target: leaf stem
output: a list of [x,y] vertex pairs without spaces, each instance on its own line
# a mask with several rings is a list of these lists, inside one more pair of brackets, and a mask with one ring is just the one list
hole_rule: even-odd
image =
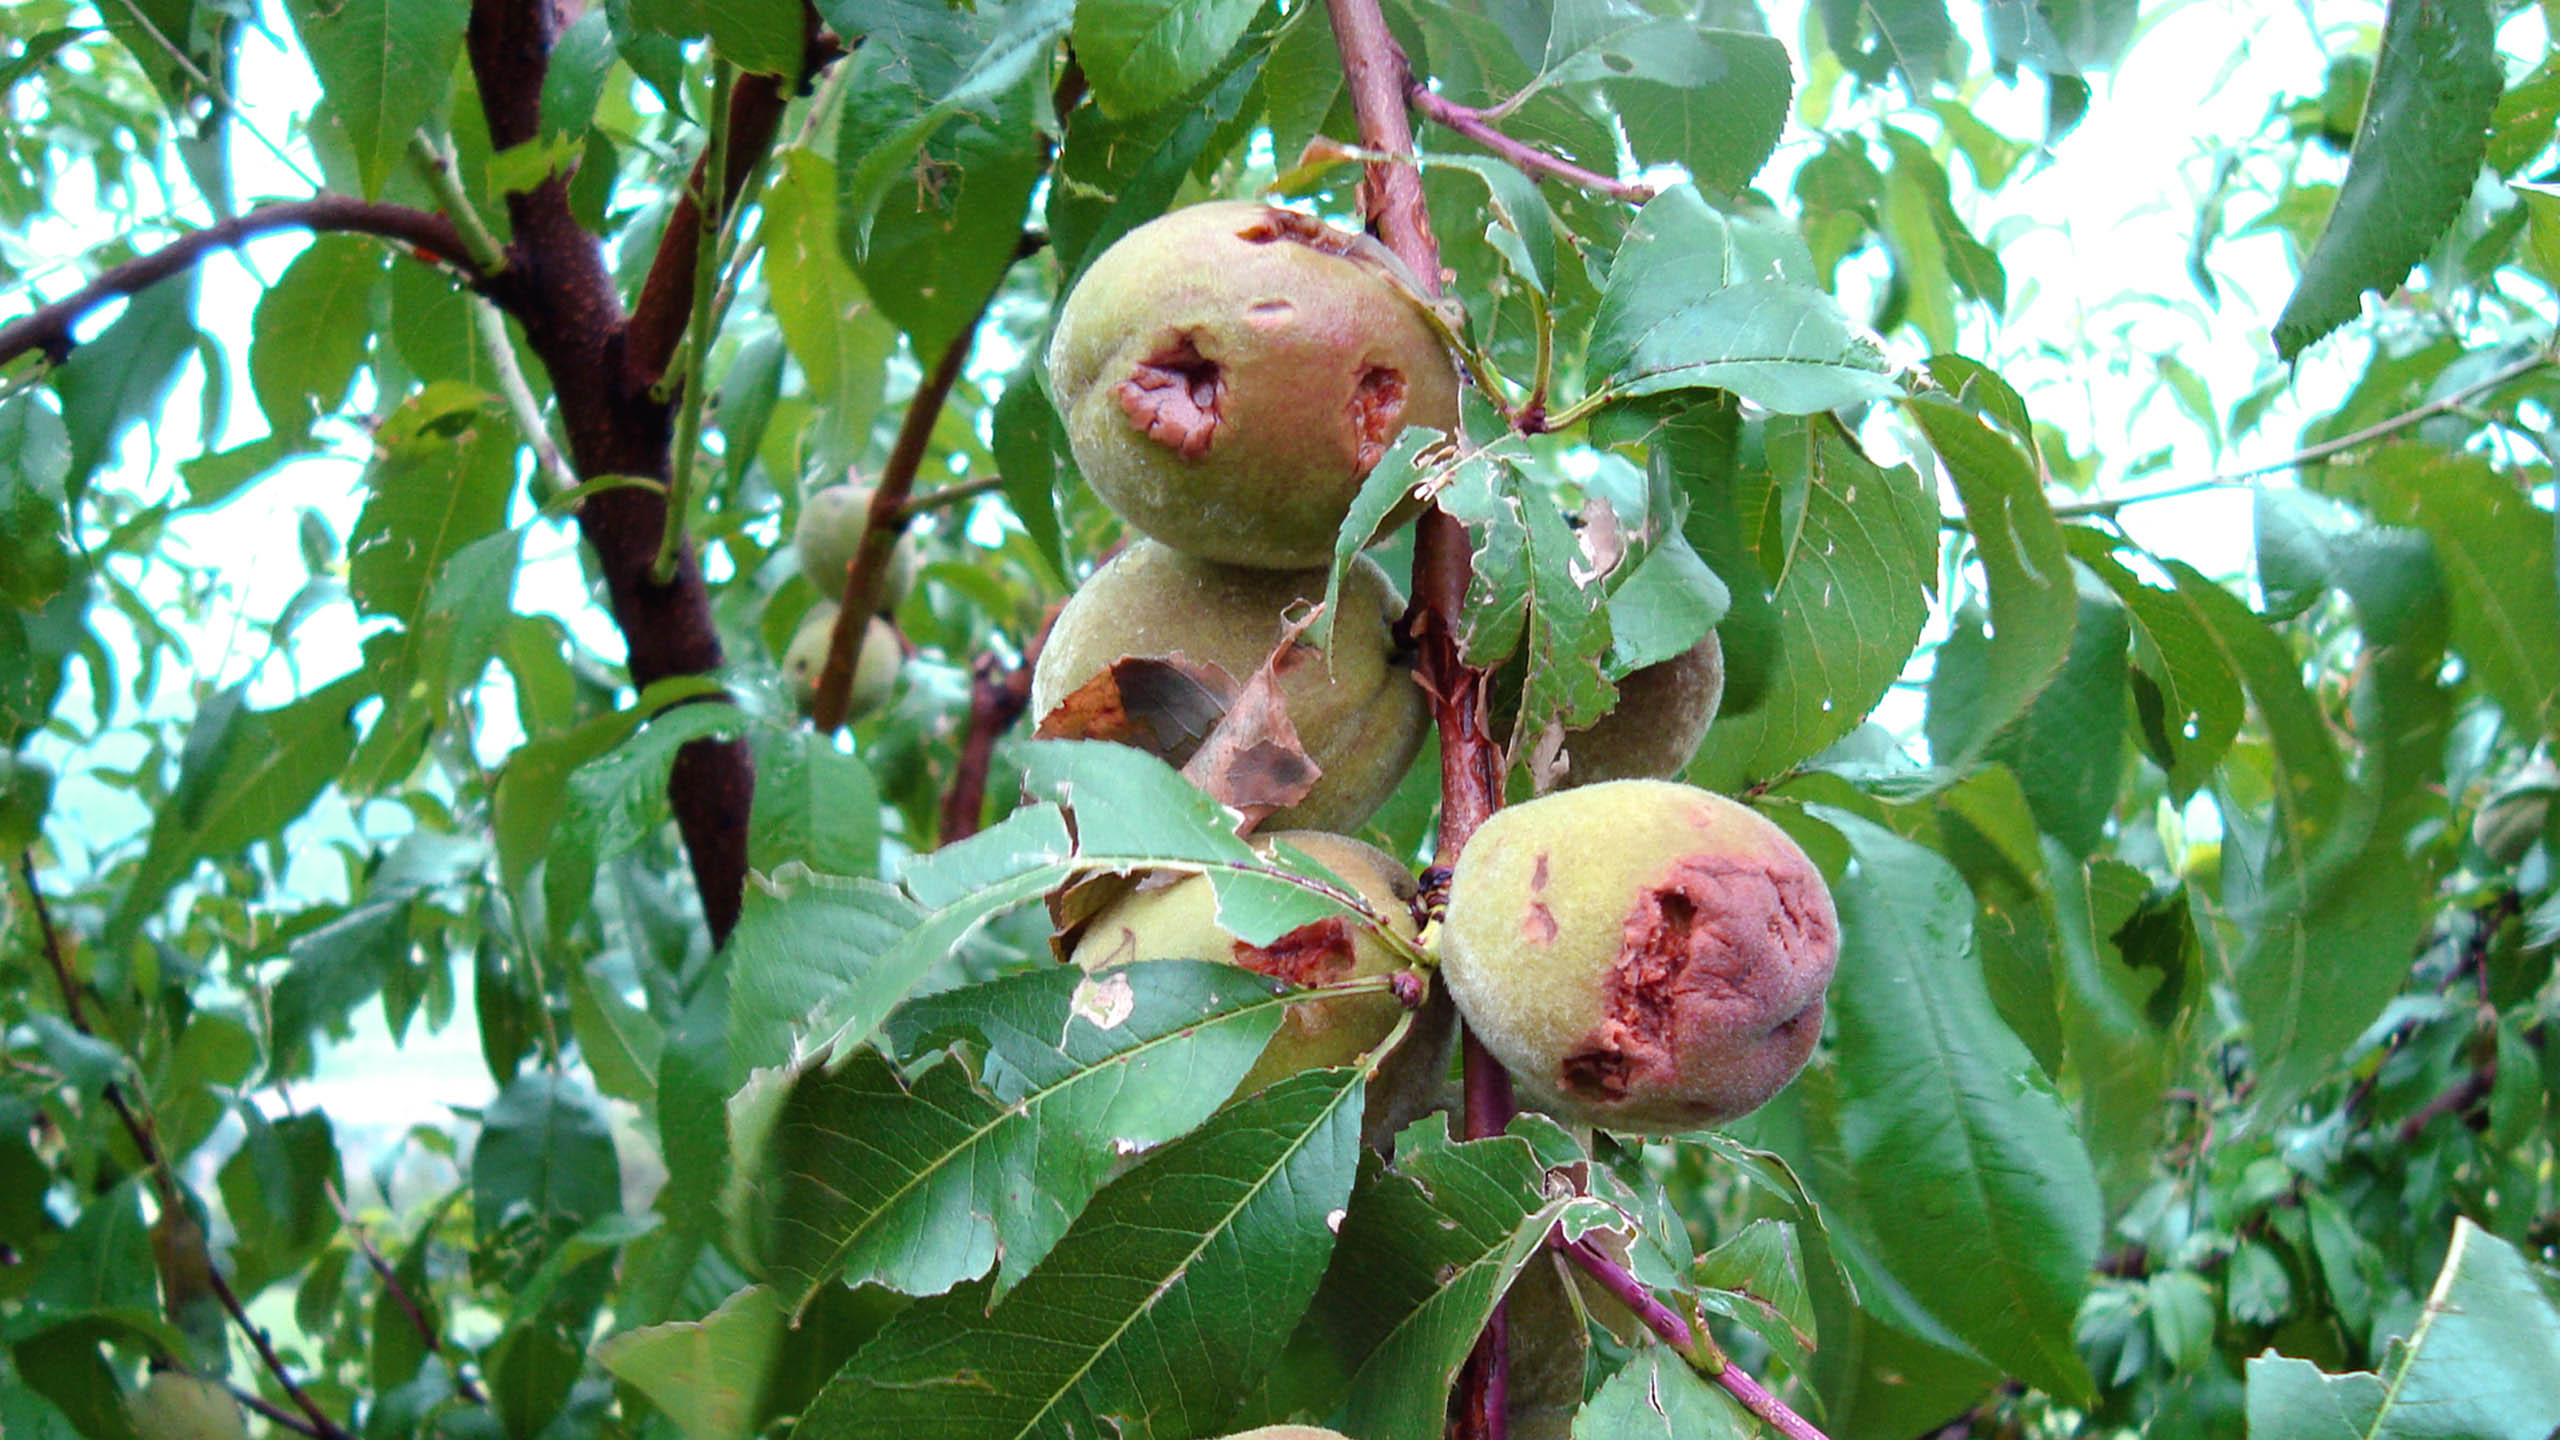
[[507,268],[507,254],[486,224],[460,183],[456,158],[448,142],[437,139],[422,128],[411,133],[408,149],[413,162],[444,215],[456,227],[466,253],[483,275],[493,275]]
[[669,485],[660,543],[651,572],[660,587],[672,582],[685,540],[686,519],[707,391],[707,363],[714,322],[714,303],[721,270],[720,242],[726,222],[721,197],[726,195],[727,133],[734,67],[713,59],[713,93],[709,106],[703,186],[697,201],[699,220],[691,310],[683,358],[676,371],[658,381],[658,389],[681,384],[683,393],[671,449]]

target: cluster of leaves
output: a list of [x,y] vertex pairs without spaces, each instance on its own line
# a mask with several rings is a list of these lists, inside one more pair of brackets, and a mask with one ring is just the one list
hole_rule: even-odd
[[[1814,6],[1800,51],[1749,6],[1398,0],[1384,8],[1411,70],[1445,113],[1508,137],[1427,127],[1423,185],[1475,384],[1460,445],[1409,437],[1346,522],[1337,571],[1406,489],[1425,486],[1467,528],[1472,582],[1450,619],[1468,663],[1521,666],[1524,736],[1614,703],[1614,681],[1719,632],[1726,706],[1688,777],[1750,796],[1829,874],[1846,935],[1829,1032],[1810,1070],[1731,1134],[1637,1147],[1521,1118],[1509,1135],[1454,1140],[1439,1114],[1363,1145],[1370,1066],[1306,1073],[1221,1108],[1288,1004],[1260,978],[1160,960],[1095,980],[1053,963],[1039,900],[1102,872],[1208,872],[1236,933],[1259,942],[1351,904],[1319,869],[1258,856],[1171,770],[1134,751],[1018,735],[972,767],[973,687],[1019,663],[1114,524],[1074,475],[1036,358],[1055,302],[1090,255],[1164,208],[1267,187],[1347,216],[1361,128],[1326,6],[1256,0],[617,0],[557,19],[530,124],[499,120],[511,0],[288,0],[321,101],[289,136],[262,128],[240,92],[256,20],[217,0],[27,1],[0,13],[0,278],[33,310],[82,278],[44,250],[104,220],[119,232],[80,258],[103,270],[205,227],[252,220],[236,189],[476,217],[505,251],[505,275],[360,224],[319,235],[263,281],[246,334],[213,325],[191,267],[11,353],[0,340],[0,840],[16,873],[0,939],[0,1423],[12,1436],[128,1440],[123,1400],[147,1365],[227,1377],[262,1424],[325,1436],[1209,1435],[1294,1414],[1367,1439],[1438,1436],[1461,1363],[1550,1235],[1594,1239],[1830,1434],[2545,1434],[2560,1423],[2560,813],[2545,781],[2482,822],[2560,723],[2550,196],[2518,179],[2551,162],[2560,61],[2511,77],[2487,6],[2394,4],[2371,55],[2343,53],[2291,132],[2227,150],[2199,207],[2195,272],[2210,297],[2224,213],[2253,198],[2294,237],[2299,283],[2259,387],[2227,410],[2189,370],[2158,369],[2217,455],[2284,393],[2288,357],[2352,319],[2365,291],[2411,282],[2352,334],[2361,380],[2257,496],[2249,578],[2143,547],[2108,490],[2141,460],[2077,450],[2001,373],[2049,337],[2012,337],[2005,260],[1968,216],[2028,166],[2071,161],[2063,136],[2136,19],[2131,1],[1984,8],[1985,74],[1932,0]],[[897,699],[841,745],[794,722],[774,657],[819,600],[782,549],[807,490],[925,455],[921,578],[894,616],[911,647]],[[690,350],[615,407],[552,366],[615,316],[489,307],[583,263],[645,313],[668,245],[704,250]],[[1742,1434],[1754,1423],[1677,1355],[1594,1307],[1580,1434]],[[369,1131],[328,1097],[330,1042],[468,1030],[488,1083],[452,1120]],[[717,670],[633,678],[649,637],[631,609],[659,516],[686,535]],[[761,85],[772,141],[732,148],[741,201],[694,232],[688,169]],[[1426,758],[1366,837],[1428,854],[1440,768]],[[2045,87],[2048,150],[1997,133],[1965,102],[1992,84]],[[721,811],[752,875],[715,895],[689,801]],[[295,526],[305,576],[280,605],[248,569]],[[1791,123],[1811,133],[1779,198],[1751,187]],[[1866,718],[1910,681],[1926,702],[1904,738]],[[753,756],[751,795],[703,777],[724,742]],[[1838,296],[1852,271],[1887,277],[1853,318]]]

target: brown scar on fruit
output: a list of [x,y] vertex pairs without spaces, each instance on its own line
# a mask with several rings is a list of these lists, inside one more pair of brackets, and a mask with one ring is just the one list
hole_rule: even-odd
[[1276,938],[1269,946],[1255,946],[1238,939],[1232,947],[1236,963],[1255,972],[1301,986],[1318,985],[1347,976],[1356,960],[1353,938],[1347,919],[1339,915],[1304,924]]
[[1407,386],[1403,375],[1388,367],[1372,366],[1363,371],[1347,408],[1356,439],[1355,475],[1365,477],[1385,454],[1391,439],[1401,427],[1401,413],[1405,403]]
[[1744,1031],[1766,1036],[1790,1029],[1814,1012],[1826,975],[1813,957],[1831,953],[1832,923],[1811,897],[1821,880],[1809,868],[1722,856],[1695,856],[1682,861],[1642,894],[1625,919],[1620,952],[1604,982],[1602,1018],[1558,1067],[1560,1085],[1599,1100],[1622,1100],[1636,1084],[1672,1086],[1690,1037],[1716,1030]]
[[1522,936],[1531,943],[1543,946],[1554,943],[1559,933],[1558,924],[1550,908],[1542,902],[1533,901],[1522,920]]
[[1185,332],[1138,362],[1116,393],[1129,421],[1149,437],[1191,461],[1206,456],[1216,437],[1225,386],[1223,366],[1201,354],[1192,336]]
[[1239,238],[1255,245],[1287,240],[1331,255],[1347,255],[1358,245],[1358,238],[1299,212],[1270,207],[1260,217],[1236,232]]

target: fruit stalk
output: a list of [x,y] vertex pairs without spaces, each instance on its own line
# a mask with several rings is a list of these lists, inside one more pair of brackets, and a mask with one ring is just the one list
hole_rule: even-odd
[[[1462,663],[1454,628],[1469,580],[1469,550],[1464,525],[1433,505],[1418,520],[1409,627],[1419,647],[1418,675],[1432,705],[1441,743],[1442,795],[1435,864],[1452,867],[1469,836],[1500,805],[1501,755],[1489,736],[1487,674]],[[1363,185],[1363,207],[1377,235],[1410,269],[1428,294],[1440,293],[1440,258],[1413,156],[1416,150],[1405,98],[1411,71],[1387,28],[1377,0],[1326,0],[1364,148],[1390,158],[1369,163]],[[1458,1410],[1460,1434],[1470,1440],[1507,1440],[1508,1349],[1505,1310],[1498,1304],[1462,1374]],[[1513,1111],[1506,1074],[1470,1033],[1465,1040],[1466,1135],[1499,1134]]]

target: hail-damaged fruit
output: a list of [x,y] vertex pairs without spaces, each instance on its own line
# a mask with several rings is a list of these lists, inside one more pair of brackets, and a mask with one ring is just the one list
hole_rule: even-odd
[[[1381,935],[1381,929],[1411,942],[1417,930],[1411,907],[1417,888],[1413,875],[1390,856],[1358,840],[1325,832],[1295,831],[1257,838],[1259,844],[1286,844],[1306,854],[1351,887],[1379,922],[1347,913],[1309,922],[1262,946],[1250,945],[1218,925],[1213,885],[1202,875],[1163,876],[1134,890],[1097,914],[1079,936],[1071,960],[1087,972],[1151,958],[1199,959],[1234,964],[1303,987],[1390,973],[1405,966],[1404,953]],[[1404,1007],[1394,995],[1380,991],[1296,1004],[1236,1093],[1249,1094],[1302,1069],[1347,1064],[1385,1039]]]
[[[848,715],[855,719],[880,707],[892,696],[904,658],[896,628],[878,615],[868,619],[853,669]],[[814,700],[839,605],[824,600],[807,611],[785,652],[781,665],[795,701],[805,710]]]
[[1718,1124],[1754,1110],[1798,1073],[1820,1036],[1825,992],[1838,956],[1839,924],[1826,884],[1808,857],[1775,825],[1731,800],[1694,787],[1656,780],[1624,780],[1559,792],[1500,811],[1474,833],[1455,868],[1441,947],[1444,977],[1463,1017],[1511,1075],[1525,1102],[1574,1120],[1628,1133],[1666,1134]]
[[1287,210],[1246,202],[1218,202],[1181,209],[1135,229],[1094,260],[1061,308],[1047,357],[1052,386],[1080,470],[1096,492],[1130,525],[1185,552],[1233,564],[1291,569],[1323,564],[1363,480],[1408,422],[1452,429],[1458,417],[1455,368],[1432,327],[1392,279],[1402,265],[1377,242]]
[[[1291,619],[1323,603],[1328,572],[1259,570],[1209,563],[1148,540],[1133,544],[1079,587],[1063,609],[1035,664],[1032,713],[1045,718],[1072,693],[1123,657],[1174,657],[1218,668],[1241,684],[1273,658]],[[1358,826],[1391,794],[1416,756],[1429,720],[1410,665],[1397,657],[1388,625],[1404,604],[1383,569],[1360,556],[1344,575],[1330,658],[1304,638],[1279,657],[1277,687],[1300,744],[1322,774],[1302,800],[1267,817],[1268,826],[1344,830]]]

